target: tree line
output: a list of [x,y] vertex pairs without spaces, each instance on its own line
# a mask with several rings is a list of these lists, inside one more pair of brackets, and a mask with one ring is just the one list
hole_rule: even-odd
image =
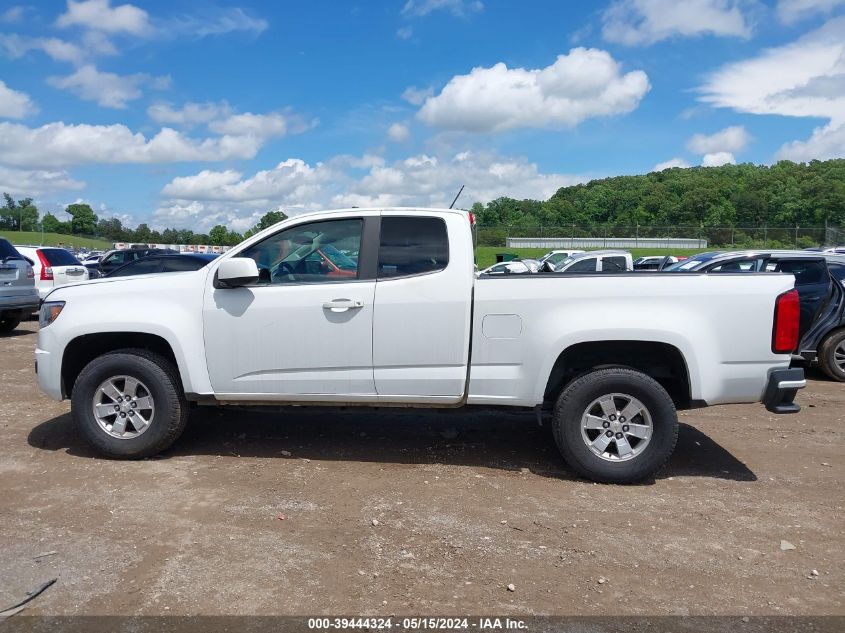
[[114,242],[133,242],[137,243],[234,245],[253,234],[287,218],[286,214],[278,210],[266,212],[257,223],[242,235],[221,224],[215,226],[207,233],[196,233],[189,229],[177,229],[169,228],[161,230],[151,229],[145,222],[134,228],[124,226],[119,218],[99,218],[89,204],[79,203],[67,205],[64,212],[71,217],[65,222],[48,212],[42,218],[32,198],[15,199],[7,193],[3,193],[5,203],[0,209],[0,230],[21,231],[42,231],[50,233],[102,238]]
[[[493,227],[536,227],[604,225],[614,227],[653,226],[737,227],[845,227],[845,158],[805,163],[782,161],[770,166],[748,164],[668,169],[643,175],[610,177],[561,188],[547,200],[499,198],[484,204],[477,202],[472,206],[478,225]],[[133,228],[125,227],[118,218],[99,218],[88,204],[70,204],[64,210],[71,218],[65,222],[48,212],[41,218],[32,198],[14,199],[5,192],[5,205],[0,208],[0,229],[48,232],[99,237],[114,241],[153,243],[231,245],[287,217],[282,211],[269,211],[243,236],[221,224],[213,227],[208,233],[195,233],[189,229],[152,229],[145,223]]]
[[520,200],[504,197],[483,204],[475,203],[472,208],[478,224],[488,226],[536,227],[604,224],[614,226],[775,227],[845,227],[845,158],[805,163],[782,161],[770,166],[746,164],[711,167],[674,168],[642,175],[612,177],[560,188],[549,200]]

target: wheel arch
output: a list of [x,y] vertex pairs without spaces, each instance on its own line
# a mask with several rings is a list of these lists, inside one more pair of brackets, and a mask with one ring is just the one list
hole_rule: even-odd
[[183,388],[185,387],[183,372],[173,346],[169,341],[160,335],[145,332],[115,331],[79,335],[70,341],[64,349],[61,368],[62,392],[64,397],[71,397],[76,380],[83,368],[94,359],[107,353],[125,349],[143,349],[158,354],[170,362],[176,370]]
[[637,370],[653,378],[668,392],[678,410],[693,407],[691,376],[686,358],[678,347],[669,343],[657,341],[619,339],[615,340],[597,340],[574,343],[565,348],[557,357],[548,375],[543,393],[544,406],[551,406],[559,393],[575,378],[594,370],[621,367]]

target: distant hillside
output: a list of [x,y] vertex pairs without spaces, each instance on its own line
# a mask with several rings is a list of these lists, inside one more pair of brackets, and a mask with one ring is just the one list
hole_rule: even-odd
[[103,250],[112,248],[112,242],[103,240],[56,233],[46,233],[26,231],[22,232],[5,230],[0,232],[0,236],[4,237],[14,244],[21,245],[34,245],[57,246],[61,244],[68,248],[83,248]]
[[613,177],[561,188],[547,201],[500,198],[483,205],[476,203],[473,208],[479,224],[493,226],[559,226],[605,223],[612,225],[715,226],[759,227],[766,226],[845,226],[845,158],[825,161],[813,161],[807,164],[782,161],[772,166],[746,164],[711,167],[674,168],[642,175]]

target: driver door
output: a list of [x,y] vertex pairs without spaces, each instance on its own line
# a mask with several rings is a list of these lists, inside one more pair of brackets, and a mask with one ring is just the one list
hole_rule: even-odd
[[[258,282],[250,286],[235,288],[215,288],[210,284],[204,299],[204,332],[206,356],[212,386],[218,398],[237,400],[319,401],[367,401],[376,399],[373,375],[372,339],[375,263],[369,264],[366,253],[370,248],[375,255],[377,244],[369,245],[365,228],[371,224],[377,232],[377,216],[306,222],[282,230],[240,252],[237,256],[256,259],[260,274]],[[338,276],[332,267],[319,264],[319,254],[333,249],[345,255],[352,267],[345,276]]]

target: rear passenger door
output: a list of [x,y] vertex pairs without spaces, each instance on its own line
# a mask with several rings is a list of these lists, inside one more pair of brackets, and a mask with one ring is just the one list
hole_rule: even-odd
[[400,212],[383,212],[381,220],[373,328],[373,357],[374,379],[379,402],[429,402],[458,403],[463,398],[468,368],[471,298],[473,279],[471,232],[457,224],[468,220],[459,214],[445,214],[441,216],[413,216]]
[[776,262],[775,272],[790,273],[795,276],[795,289],[799,292],[800,302],[800,321],[799,334],[802,338],[810,328],[829,298],[832,282],[824,259],[783,259]]

